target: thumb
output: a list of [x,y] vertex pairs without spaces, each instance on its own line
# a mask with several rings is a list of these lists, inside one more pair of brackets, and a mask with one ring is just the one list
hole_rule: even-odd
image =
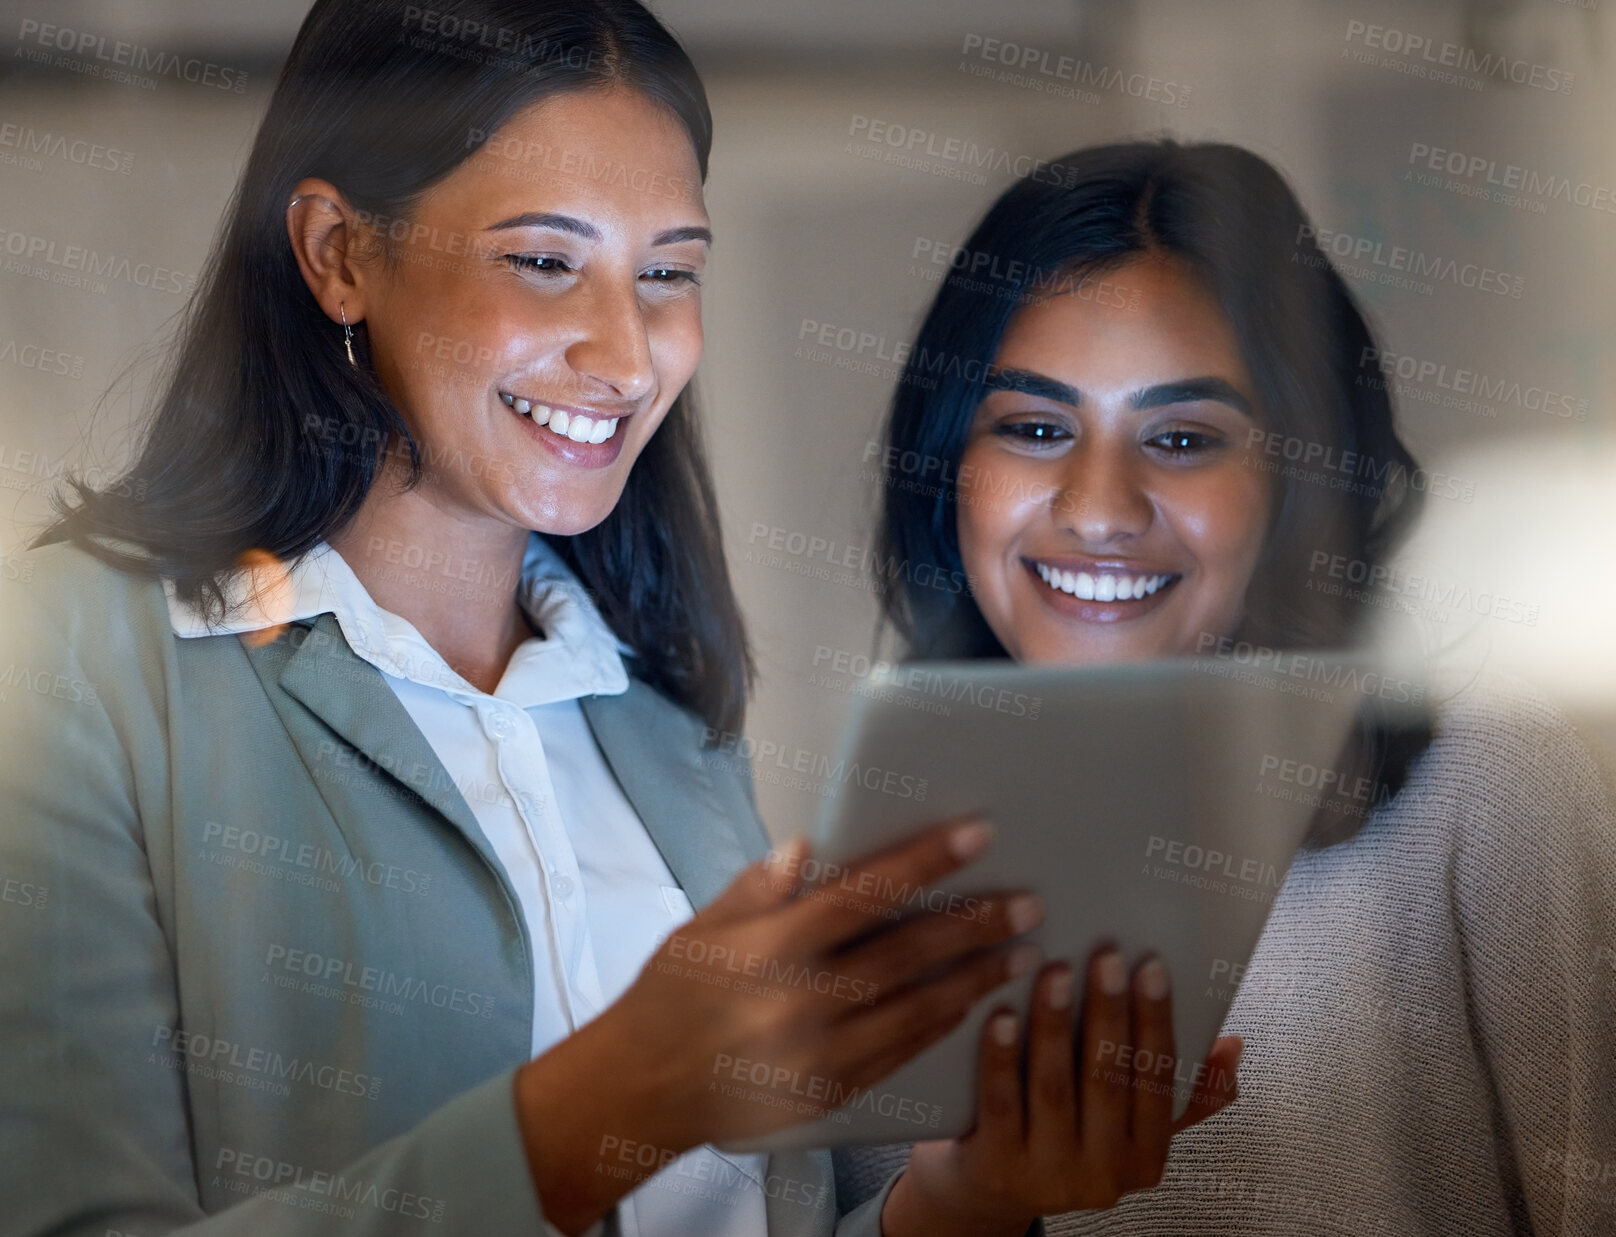
[[1216,1040],[1205,1061],[1203,1079],[1196,1085],[1193,1095],[1182,1116],[1175,1121],[1172,1131],[1175,1135],[1209,1117],[1238,1099],[1237,1071],[1244,1045],[1240,1036],[1223,1036]]

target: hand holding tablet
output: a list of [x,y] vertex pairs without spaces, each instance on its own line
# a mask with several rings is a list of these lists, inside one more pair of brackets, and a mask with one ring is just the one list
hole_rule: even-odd
[[[1110,941],[1128,961],[1158,954],[1176,983],[1172,1033],[1181,1054],[1117,1037],[1095,1049],[1114,1075],[1145,1073],[1173,1095],[1170,1113],[1183,1114],[1209,1073],[1202,1067],[1297,846],[1319,803],[1307,787],[1340,775],[1338,758],[1373,677],[1358,658],[1320,656],[1303,677],[1206,658],[1091,667],[1049,667],[990,662],[932,663],[909,670],[857,702],[837,770],[841,786],[819,823],[818,874],[826,888],[845,887],[844,865],[935,820],[981,811],[999,827],[994,845],[971,869],[927,888],[907,890],[902,905],[969,919],[986,890],[1032,889],[1042,897],[1046,918],[1025,938],[1081,969],[1098,945]],[[1026,1025],[1034,976],[1024,974],[979,1002],[956,1030],[872,1087],[844,1096],[837,1112],[775,1132],[741,1150],[961,1137],[976,1124],[977,1079],[986,1021],[1003,1005]]]

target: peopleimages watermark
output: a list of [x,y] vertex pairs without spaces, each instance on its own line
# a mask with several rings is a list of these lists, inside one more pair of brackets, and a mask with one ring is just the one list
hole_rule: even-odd
[[912,248],[908,274],[934,282],[952,273],[956,276],[955,287],[1033,304],[1058,296],[1072,296],[1097,305],[1133,311],[1139,307],[1141,295],[1137,288],[1124,288],[1104,278],[1057,267],[1043,268],[1019,258],[1007,258],[999,253],[917,235]]
[[1329,809],[1335,815],[1364,817],[1390,797],[1390,788],[1384,783],[1351,770],[1341,770],[1266,752],[1260,759],[1256,792],[1269,798]]
[[843,906],[856,906],[895,919],[908,912],[928,911],[973,922],[986,922],[992,913],[992,905],[980,897],[942,890],[936,887],[899,882],[875,872],[809,856],[803,857],[777,850],[771,852],[771,880],[787,886],[805,885],[800,896]]
[[1478,91],[1490,80],[1524,85],[1550,93],[1571,94],[1574,83],[1574,73],[1497,52],[1482,52],[1464,44],[1435,40],[1430,37],[1352,18],[1347,23],[1342,58],[1391,69],[1408,75]]
[[653,963],[658,972],[688,978],[743,995],[756,995],[782,1002],[788,999],[788,989],[800,989],[858,1004],[873,1005],[880,989],[877,984],[836,971],[810,968],[806,964],[712,943],[678,932],[668,941],[666,956],[658,956]]
[[49,903],[49,887],[34,880],[27,880],[9,875],[0,874],[0,902],[28,909],[44,909]]
[[843,152],[980,186],[987,184],[985,172],[1070,188],[1080,174],[1077,168],[1024,153],[981,144],[972,139],[945,135],[931,130],[856,113],[851,117],[847,137],[869,145],[865,150],[856,149],[850,141]]
[[1616,1159],[1604,1160],[1597,1157],[1576,1153],[1566,1149],[1547,1148],[1544,1155],[1544,1167],[1561,1172],[1568,1180],[1609,1185],[1616,1180]]
[[[0,487],[24,492],[49,495],[60,488],[67,474],[68,460],[61,456],[52,456],[32,448],[0,443]],[[138,501],[144,499],[148,486],[146,478],[132,478],[125,474],[111,473],[93,464],[77,471],[77,478],[101,493],[113,497],[132,497]]]
[[[365,425],[338,414],[309,411],[303,416],[302,429],[304,436],[319,443],[323,451],[335,446],[343,449],[335,453],[342,458],[374,465],[383,452],[392,452],[400,464],[409,460],[409,448],[402,438],[390,436],[378,427]],[[417,440],[414,444],[416,455],[424,472],[453,472],[463,476],[487,479],[509,485],[517,484],[521,475],[510,459],[465,451],[462,447]]]
[[372,1208],[407,1219],[441,1222],[445,1209],[444,1201],[337,1172],[310,1170],[304,1166],[235,1148],[221,1147],[215,1159],[212,1186],[233,1192],[258,1195],[307,1209],[353,1218],[359,1206]]
[[[642,1188],[654,1188],[732,1205],[749,1195],[755,1179],[724,1156],[713,1154],[697,1156],[631,1138],[608,1134],[603,1136],[597,1154],[596,1173],[622,1180],[642,1180],[654,1173]],[[770,1172],[761,1184],[766,1198],[822,1210],[830,1205],[830,1188],[828,1184],[810,1182]],[[671,1178],[664,1170],[673,1167]]]
[[1584,422],[1589,418],[1590,400],[1544,385],[1494,377],[1470,368],[1366,346],[1360,351],[1359,371],[1372,366],[1383,376],[1380,380],[1360,372],[1355,381],[1357,385],[1378,384],[1381,389],[1393,388],[1400,398],[1435,404],[1488,417],[1497,417],[1497,405],[1510,405],[1525,411]]
[[[1068,488],[1043,482],[1032,482],[1019,475],[909,449],[899,449],[875,440],[865,442],[860,479],[896,491],[914,493],[965,506],[975,504],[990,507],[1005,501],[1018,503],[1030,499],[1065,514],[1077,514],[1086,510],[1085,501]],[[877,469],[869,467],[870,461],[879,455],[882,463]]]
[[[1300,223],[1295,239],[1297,249],[1291,260],[1314,266],[1325,253],[1340,259],[1339,270],[1354,277],[1413,290],[1427,296],[1434,287],[1433,281],[1517,299],[1524,293],[1524,277],[1449,257],[1436,255],[1370,238]],[[1318,253],[1309,252],[1309,245],[1317,245]]]
[[[1131,72],[976,33],[966,33],[960,53],[967,58],[958,68],[977,76],[1034,89],[1091,104],[1100,103],[1103,92],[1160,103],[1164,106],[1186,108],[1193,87],[1140,72]],[[1070,87],[1060,86],[1064,82],[1073,83]]]
[[618,70],[619,56],[607,47],[586,47],[578,43],[536,36],[514,27],[496,27],[456,13],[406,4],[402,18],[399,40],[419,50],[433,50],[459,59],[497,64],[513,70],[533,72],[556,65],[610,76]]
[[78,30],[25,17],[19,26],[17,56],[29,62],[155,90],[157,79],[167,77],[224,91],[244,93],[249,76],[243,71],[208,61],[118,40],[87,30]]
[[1224,1090],[1234,1079],[1222,1068],[1209,1069],[1205,1063],[1194,1063],[1172,1054],[1102,1038],[1098,1044],[1096,1068],[1100,1080],[1115,1086],[1126,1086],[1159,1094],[1170,1094],[1175,1083],[1197,1089],[1206,1088]]
[[[493,997],[448,984],[357,963],[347,959],[273,942],[268,948],[264,963],[268,976],[280,986],[338,999],[374,994],[377,999],[390,997],[486,1019],[493,1017]],[[348,1003],[367,1004],[361,1000]]]
[[95,706],[100,705],[100,698],[95,685],[76,676],[65,675],[53,667],[30,666],[13,661],[0,670],[0,702],[8,701],[13,690],[72,703],[85,703]]
[[746,735],[705,727],[703,732],[704,760],[716,767],[729,768],[726,757],[733,756],[751,762],[754,779],[766,775],[772,767],[805,779],[803,788],[819,787],[815,793],[833,796],[839,787],[852,782],[868,790],[918,802],[925,802],[929,779],[903,772],[841,759],[833,760],[825,754],[767,739],[756,740]]
[[884,555],[868,547],[754,521],[743,561],[751,565],[783,570],[808,578],[873,592],[882,586],[883,580],[892,585],[901,578],[913,586],[958,594],[969,586],[964,572],[926,563],[913,563],[897,555]]
[[[1281,471],[1281,460],[1296,466],[1282,474],[1293,479],[1326,483],[1332,488],[1356,493],[1383,490],[1395,484],[1406,484],[1411,489],[1431,496],[1471,503],[1475,495],[1475,481],[1416,466],[1413,470],[1398,460],[1378,460],[1373,455],[1254,426],[1248,430],[1247,449],[1256,448],[1275,463],[1260,459],[1255,462],[1268,471]],[[1304,471],[1316,467],[1317,473]]]
[[[13,339],[0,340],[0,364],[10,364],[42,373],[76,380],[82,377],[85,371],[86,360],[83,356],[33,343],[26,343]],[[7,467],[4,462],[5,448],[0,445],[0,468]]]
[[1271,901],[1284,879],[1284,874],[1273,864],[1249,858],[1243,858],[1197,844],[1153,834],[1148,838],[1141,875],[1205,891],[1257,901]]
[[814,672],[809,681],[830,687],[834,681],[823,670],[861,680],[855,693],[885,700],[900,699],[937,707],[924,710],[952,716],[950,705],[957,703],[1035,721],[1041,714],[1042,698],[939,672],[923,663],[891,663],[850,651],[818,644],[811,659]]
[[941,1122],[942,1106],[922,1102],[894,1093],[847,1085],[829,1078],[721,1052],[715,1058],[709,1090],[727,1096],[816,1116],[831,1115],[836,1120],[847,1124],[853,1112],[866,1111],[904,1121],[923,1128],[936,1128]]
[[1411,143],[1405,179],[1426,187],[1439,187],[1467,196],[1544,213],[1549,201],[1562,201],[1567,204],[1616,214],[1616,190],[1513,164],[1501,164],[1495,159],[1415,141]]
[[[1307,684],[1324,693],[1322,699],[1331,700],[1335,691],[1341,690],[1396,703],[1417,704],[1425,700],[1426,686],[1419,681],[1352,664],[1335,657],[1256,644],[1203,630],[1197,638],[1196,656],[1209,657],[1261,672],[1276,689],[1289,691],[1288,679]],[[1204,671],[1217,674],[1218,666],[1203,666]]]
[[1440,622],[1446,620],[1447,614],[1461,611],[1526,626],[1537,626],[1542,607],[1489,589],[1476,589],[1420,565],[1406,563],[1386,564],[1315,550],[1310,557],[1308,589],[1329,596],[1340,596],[1368,604],[1377,604],[1380,598],[1402,599],[1435,608],[1423,613],[1408,605],[1396,607],[1403,611]]
[[138,261],[125,255],[105,254],[82,245],[62,242],[55,238],[25,232],[0,226],[0,270],[23,274],[49,282],[104,293],[108,290],[107,280],[118,281],[160,292],[187,295],[195,285],[195,276],[146,261]]
[[381,1092],[381,1078],[295,1056],[289,1058],[277,1051],[249,1046],[220,1037],[158,1024],[154,1031],[149,1062],[167,1068],[183,1068],[186,1073],[231,1085],[242,1086],[285,1096],[290,1094],[289,1081],[338,1094],[374,1100]]
[[473,158],[479,167],[504,178],[533,183],[563,177],[594,182],[687,203],[696,202],[702,189],[699,183],[688,178],[669,175],[665,170],[630,166],[605,158],[592,149],[564,148],[536,140],[524,140],[514,134],[471,127],[467,133],[467,146],[476,149]]
[[887,383],[895,381],[925,390],[936,390],[942,378],[975,383],[987,382],[999,369],[991,360],[913,346],[908,340],[892,340],[886,335],[858,327],[804,317],[801,322],[793,357],[878,378]]
[[0,165],[15,164],[31,171],[43,171],[43,164],[39,156],[48,159],[58,159],[70,164],[127,175],[131,173],[135,157],[133,153],[64,134],[38,130],[25,122],[0,122]]
[[[363,862],[351,853],[339,854],[331,848],[293,840],[257,830],[224,824],[210,819],[204,823],[202,840],[205,858],[209,850],[263,860],[264,866],[298,876],[292,883],[310,883],[323,877],[342,881],[356,878],[365,884],[415,894],[427,894],[432,882],[431,876],[410,868],[378,860]],[[328,879],[326,885],[333,890],[338,886]]]

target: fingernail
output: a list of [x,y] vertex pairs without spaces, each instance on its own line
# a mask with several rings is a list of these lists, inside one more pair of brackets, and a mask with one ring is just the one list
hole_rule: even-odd
[[993,1042],[1001,1048],[1013,1045],[1016,1041],[1018,1032],[1016,1015],[1008,1012],[1002,1012],[991,1018],[989,1030]]
[[1169,978],[1165,966],[1158,957],[1152,957],[1142,967],[1139,974],[1139,981],[1142,994],[1149,1000],[1161,1000],[1167,996],[1169,989]]
[[1024,943],[1015,947],[1009,954],[1007,960],[1007,972],[1012,977],[1017,977],[1028,973],[1037,967],[1041,961],[1042,951],[1034,944]]
[[1033,894],[1019,894],[1010,899],[1007,908],[1007,918],[1012,931],[1018,934],[1029,930],[1043,920],[1043,905],[1040,898]]
[[993,826],[985,820],[979,820],[953,829],[948,841],[950,851],[959,860],[970,860],[981,854],[987,847],[993,835]]
[[1103,955],[1098,964],[1098,977],[1100,989],[1105,995],[1112,996],[1120,995],[1126,991],[1128,986],[1127,970],[1120,955],[1113,951]]
[[1069,968],[1063,967],[1052,975],[1046,982],[1045,994],[1047,1003],[1050,1008],[1059,1011],[1067,1010],[1072,1004],[1073,976]]

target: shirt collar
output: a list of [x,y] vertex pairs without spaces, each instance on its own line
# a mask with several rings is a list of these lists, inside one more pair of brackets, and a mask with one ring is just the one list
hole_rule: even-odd
[[[341,555],[324,542],[288,569],[275,563],[234,572],[223,583],[227,610],[225,619],[211,624],[201,612],[177,598],[171,580],[163,580],[173,632],[181,638],[259,632],[332,612],[355,654],[385,673],[461,696],[486,697],[453,670],[408,621],[379,607]],[[582,584],[543,537],[533,532],[529,537],[517,589],[517,601],[542,636],[524,641],[516,650],[492,696],[525,707],[595,695],[621,694],[629,686],[623,656],[633,650],[615,637]]]

